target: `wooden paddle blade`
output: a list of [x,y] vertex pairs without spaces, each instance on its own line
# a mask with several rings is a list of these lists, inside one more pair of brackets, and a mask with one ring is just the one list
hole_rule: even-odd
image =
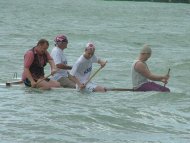
[[[171,70],[169,67],[167,75],[171,74],[170,73],[170,69]],[[166,83],[164,83],[164,88],[166,85]]]
[[134,89],[121,88],[111,88],[107,89],[107,91],[134,91]]
[[6,82],[6,86],[11,86],[11,83],[10,82]]

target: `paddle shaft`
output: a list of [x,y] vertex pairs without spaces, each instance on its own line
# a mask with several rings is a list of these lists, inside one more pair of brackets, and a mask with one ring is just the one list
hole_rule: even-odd
[[90,82],[93,77],[103,68],[101,66],[88,80],[85,84],[86,85]]
[[36,83],[36,86],[43,81],[52,75],[53,74],[50,74],[46,76],[40,80]]
[[[18,84],[22,84],[24,82],[21,80],[19,81],[6,82],[6,86],[17,85]],[[53,74],[49,74],[49,75],[40,80],[36,83],[36,86],[43,81],[52,75]]]
[[[169,75],[170,71],[170,69],[169,67],[167,75]],[[165,82],[164,86],[164,88],[166,84]]]
[[[52,73],[48,75],[43,78],[36,83],[36,86],[43,81],[49,77],[53,75]],[[54,74],[60,70],[58,68]]]

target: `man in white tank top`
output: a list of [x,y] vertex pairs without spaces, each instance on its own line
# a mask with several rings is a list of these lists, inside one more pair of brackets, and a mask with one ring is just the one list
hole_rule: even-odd
[[[132,75],[132,79],[133,87],[135,91],[153,91],[166,92],[170,92],[169,88],[160,85],[154,82],[153,81],[160,81],[164,83],[165,84],[167,84],[168,78],[169,80],[169,76],[168,74],[164,75],[158,75],[151,73],[151,72],[148,67],[146,63],[146,62],[150,57],[152,52],[151,49],[148,45],[144,45],[137,60],[136,59],[132,65],[132,70],[131,68]],[[148,81],[151,80],[153,80],[152,81]]]

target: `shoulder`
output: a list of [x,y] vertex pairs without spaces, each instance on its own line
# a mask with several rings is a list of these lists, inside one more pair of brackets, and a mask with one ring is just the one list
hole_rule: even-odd
[[51,50],[54,51],[60,51],[61,49],[57,47],[55,47]]
[[77,62],[81,63],[82,62],[86,59],[85,58],[82,54],[77,60]]
[[99,58],[95,55],[93,55],[91,59],[92,59],[92,62],[99,62],[97,61],[101,59]]
[[51,57],[49,52],[47,50],[45,53],[45,57],[46,56],[48,60],[53,60],[52,57]]
[[26,67],[30,67],[28,66],[31,65],[34,59],[34,55],[33,51],[30,50],[26,52],[24,56],[24,62]]
[[33,51],[29,50],[27,52],[26,50],[25,56],[29,57],[33,57],[34,55]]
[[139,61],[136,61],[134,66],[135,70],[139,71],[145,68],[146,66],[144,62],[137,60]]
[[142,66],[140,65],[144,65],[145,64],[141,61],[137,60],[135,63],[135,65]]
[[76,65],[74,66],[78,66],[82,64],[83,62],[84,64],[84,60],[85,58],[81,55],[76,61],[74,65],[72,66]]
[[58,48],[57,47],[53,47],[51,51],[51,53],[57,53],[58,52]]

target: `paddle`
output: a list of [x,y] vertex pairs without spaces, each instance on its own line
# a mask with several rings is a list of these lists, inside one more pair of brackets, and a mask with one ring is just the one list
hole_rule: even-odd
[[52,75],[53,74],[50,74],[46,76],[40,80],[36,83],[36,86],[43,81]]
[[[16,85],[19,84],[23,83],[22,79],[21,81],[18,81],[6,82],[6,86]],[[43,81],[52,75],[53,74],[49,74],[49,75],[40,80],[36,83],[36,86]]]
[[107,91],[134,91],[134,89],[121,88],[108,88]]
[[[102,66],[90,77],[84,85],[86,86],[91,80],[103,67]],[[106,62],[107,64],[107,61]]]
[[59,71],[61,69],[57,69],[52,75],[52,73],[46,76],[40,80],[36,83],[36,86],[40,83],[46,79]]
[[[22,84],[23,83],[22,79],[21,81],[18,81],[6,82],[6,86],[17,85],[18,84]],[[43,81],[52,75],[53,74],[49,74],[49,75],[40,80],[36,83],[36,86]]]
[[[21,79],[20,81],[16,81],[6,82],[6,86],[17,85],[18,84],[22,84],[23,82]],[[52,75],[53,74],[49,74],[49,75],[40,80],[36,83],[36,86],[43,81]],[[59,69],[55,72],[56,73]]]
[[[170,71],[170,69],[169,67],[167,75],[169,75]],[[166,84],[167,83],[164,83],[164,88]]]
[[6,82],[6,86],[17,85],[18,84],[22,84],[23,82],[21,79],[20,81],[16,81]]

